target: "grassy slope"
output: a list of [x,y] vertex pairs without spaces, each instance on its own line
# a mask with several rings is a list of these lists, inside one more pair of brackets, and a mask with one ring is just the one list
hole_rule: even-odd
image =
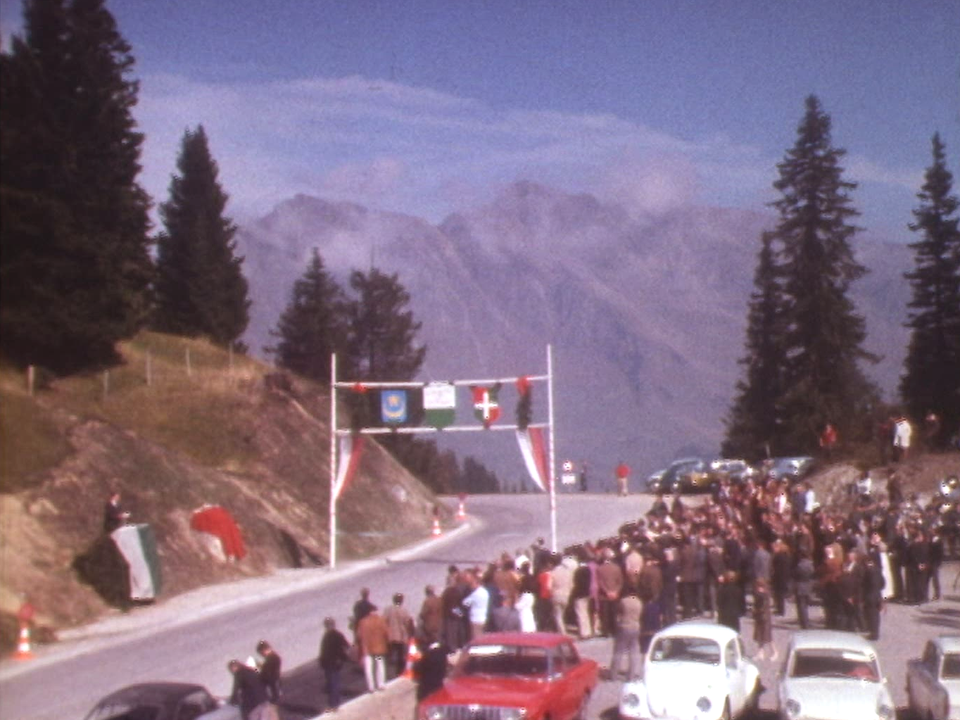
[[[102,506],[111,488],[119,488],[135,521],[150,523],[159,537],[165,596],[215,581],[263,573],[297,562],[291,546],[299,546],[301,560],[310,556],[326,560],[328,551],[329,467],[329,395],[326,389],[294,378],[291,391],[273,389],[263,380],[272,370],[247,358],[234,357],[203,342],[145,332],[122,348],[125,364],[104,374],[63,379],[29,397],[23,373],[0,367],[0,611],[14,613],[25,591],[38,608],[40,623],[53,629],[87,621],[108,610],[100,598],[77,580],[70,564],[100,533]],[[340,499],[340,557],[360,556],[426,536],[432,519],[433,496],[375,444],[369,442],[356,480]],[[237,518],[250,552],[240,564],[218,564],[189,526],[190,512],[204,503],[222,504]]]

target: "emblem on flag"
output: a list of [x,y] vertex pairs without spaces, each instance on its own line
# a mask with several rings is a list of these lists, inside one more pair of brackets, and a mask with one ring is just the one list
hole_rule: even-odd
[[405,390],[385,390],[381,392],[381,418],[384,423],[402,423],[406,421],[408,411],[407,394]]
[[475,386],[471,386],[475,413],[476,418],[481,421],[485,427],[488,427],[500,417],[500,408],[498,400],[498,394],[500,387],[500,382],[491,387]]
[[455,386],[449,382],[432,382],[426,384],[423,389],[423,405],[426,424],[437,428],[443,428],[452,424],[455,420],[456,398]]

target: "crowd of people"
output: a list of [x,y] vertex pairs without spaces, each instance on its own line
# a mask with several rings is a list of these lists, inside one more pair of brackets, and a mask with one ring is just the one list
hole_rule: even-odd
[[658,494],[646,515],[620,527],[616,535],[550,552],[541,538],[531,547],[506,553],[483,567],[449,567],[441,589],[428,584],[418,609],[409,609],[398,592],[381,611],[364,588],[353,608],[349,639],[326,617],[318,660],[324,676],[329,711],[338,708],[342,698],[342,670],[353,660],[362,666],[368,691],[382,691],[387,680],[412,671],[418,679],[418,700],[442,685],[448,656],[482,633],[493,631],[553,631],[588,639],[598,636],[613,639],[608,678],[633,678],[655,632],[681,619],[709,617],[738,631],[743,617],[752,617],[756,659],[777,659],[771,636],[774,616],[786,617],[800,628],[813,627],[810,606],[819,602],[823,611],[816,624],[879,639],[883,602],[920,603],[941,598],[940,567],[947,553],[960,554],[958,505],[933,502],[921,508],[915,497],[905,498],[894,474],[883,493],[866,477],[855,483],[843,506],[822,507],[808,483],[784,479],[721,481],[708,501]]

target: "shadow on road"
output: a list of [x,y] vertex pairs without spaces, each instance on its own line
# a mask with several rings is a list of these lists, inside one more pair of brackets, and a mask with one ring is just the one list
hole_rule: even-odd
[[[283,673],[283,696],[279,707],[281,720],[302,720],[315,717],[323,712],[327,706],[327,698],[324,691],[324,675],[316,662],[306,663]],[[358,663],[350,663],[342,670],[342,702],[346,702],[367,692],[365,680],[362,668]]]

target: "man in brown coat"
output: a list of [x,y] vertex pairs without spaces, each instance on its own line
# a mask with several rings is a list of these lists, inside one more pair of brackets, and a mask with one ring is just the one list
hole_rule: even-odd
[[425,597],[420,608],[419,615],[420,638],[424,645],[429,645],[440,640],[441,636],[444,612],[442,599],[436,595],[435,588],[428,584],[425,588]]
[[357,640],[362,658],[365,676],[369,691],[383,690],[385,683],[385,659],[388,649],[389,636],[387,623],[375,608],[362,619],[357,627]]
[[607,547],[603,552],[603,562],[597,567],[596,575],[599,592],[599,617],[602,636],[610,637],[614,635],[616,627],[616,612],[623,588],[624,582],[624,576],[621,566],[615,559],[615,552]]

